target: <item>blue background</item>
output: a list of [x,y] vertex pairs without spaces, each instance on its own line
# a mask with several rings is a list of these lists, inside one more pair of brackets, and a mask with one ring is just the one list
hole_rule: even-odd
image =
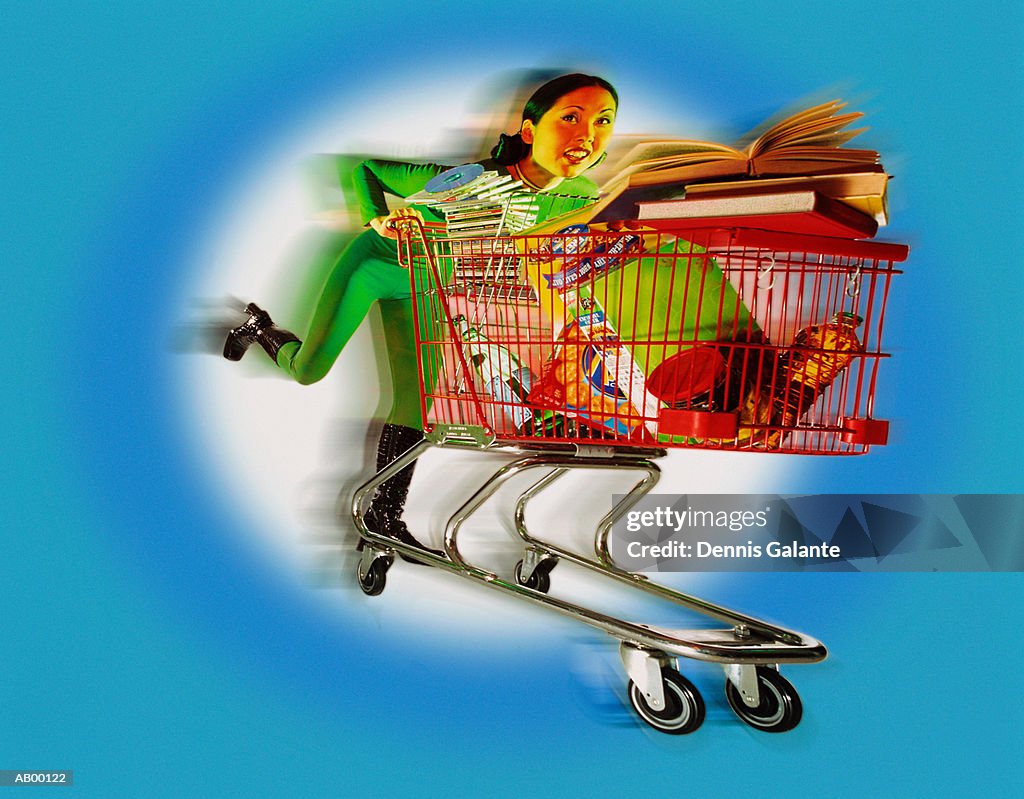
[[415,11],[391,1],[358,12],[323,3],[265,6],[227,2],[213,8],[63,3],[46,10],[8,10],[3,28],[4,280],[3,572],[0,595],[0,768],[74,769],[77,794],[89,796],[275,796],[513,794],[613,795],[644,791],[906,796],[1019,795],[1023,783],[1010,755],[1021,751],[1020,651],[1010,621],[1020,607],[1020,574],[749,574],[716,597],[815,633],[830,645],[831,660],[794,675],[808,710],[803,725],[787,736],[762,736],[730,720],[713,670],[695,671],[710,705],[708,724],[692,737],[654,736],[634,725],[611,687],[584,685],[573,674],[572,651],[591,644],[585,633],[530,658],[494,654],[485,645],[415,651],[385,632],[317,621],[273,567],[238,542],[232,510],[196,480],[164,342],[180,293],[181,259],[212,201],[247,159],[345,85],[387,72],[414,80],[419,64],[450,58],[496,70],[535,65],[597,64],[626,82],[650,79],[669,107],[693,105],[742,131],[776,109],[832,86],[860,101],[873,129],[864,143],[892,155],[894,223],[885,235],[912,244],[912,259],[893,299],[888,331],[895,356],[887,376],[897,440],[863,458],[833,459],[801,468],[790,492],[1021,493],[1024,486],[1015,417],[1022,386],[1019,286],[1023,15],[1015,3],[973,14],[966,4],[793,4],[703,3],[475,4],[466,9],[442,1]]

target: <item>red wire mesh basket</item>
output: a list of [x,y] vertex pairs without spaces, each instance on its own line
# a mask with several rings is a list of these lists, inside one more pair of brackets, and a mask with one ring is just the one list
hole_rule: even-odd
[[837,455],[860,454],[887,440],[888,423],[873,414],[879,367],[887,355],[882,349],[882,326],[890,282],[909,251],[904,245],[742,229],[652,229],[628,223],[609,226],[572,225],[553,235],[515,235],[476,239],[448,238],[442,229],[415,224],[400,231],[400,257],[411,273],[423,416],[428,433],[438,427],[475,430],[483,441],[536,444],[551,442]]

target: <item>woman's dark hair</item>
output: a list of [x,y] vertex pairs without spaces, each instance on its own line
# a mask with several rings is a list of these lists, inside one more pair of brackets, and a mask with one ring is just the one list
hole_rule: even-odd
[[[557,77],[543,84],[530,96],[523,109],[522,120],[529,120],[536,124],[550,110],[561,97],[580,88],[598,87],[608,91],[617,106],[619,102],[617,92],[609,82],[600,77],[578,73],[573,73]],[[510,135],[502,133],[499,137],[499,142],[491,151],[492,158],[499,164],[506,166],[519,162],[530,153],[530,145],[524,142],[520,133]]]

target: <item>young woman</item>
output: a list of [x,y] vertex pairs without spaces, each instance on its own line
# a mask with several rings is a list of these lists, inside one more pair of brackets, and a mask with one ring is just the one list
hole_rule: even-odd
[[[409,208],[388,211],[385,194],[407,197],[423,189],[427,182],[449,166],[372,160],[361,163],[354,174],[362,221],[370,228],[355,239],[341,255],[326,282],[304,341],[274,324],[268,313],[252,303],[247,306],[248,319],[228,334],[223,355],[230,360],[239,360],[251,344],[258,343],[284,372],[304,385],[323,379],[374,303],[380,303],[395,397],[378,446],[377,467],[382,470],[422,438],[423,422],[419,399],[417,363],[409,273],[398,263],[397,234],[390,224],[402,217],[421,213]],[[614,124],[619,98],[610,83],[596,76],[569,73],[545,83],[526,101],[518,134],[502,135],[483,168],[512,176],[533,192],[560,198],[581,198],[581,203],[597,197],[597,185],[583,174],[603,158]],[[419,547],[401,518],[413,471],[412,464],[378,488],[365,520],[377,532]],[[541,202],[541,217],[570,208],[564,203]],[[421,215],[433,218],[427,209]]]

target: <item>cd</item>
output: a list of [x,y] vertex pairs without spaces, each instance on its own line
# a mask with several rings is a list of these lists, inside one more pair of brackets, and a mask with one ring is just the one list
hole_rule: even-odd
[[433,177],[426,185],[424,190],[430,194],[448,193],[467,185],[481,176],[484,172],[483,166],[477,163],[472,163],[451,168]]

